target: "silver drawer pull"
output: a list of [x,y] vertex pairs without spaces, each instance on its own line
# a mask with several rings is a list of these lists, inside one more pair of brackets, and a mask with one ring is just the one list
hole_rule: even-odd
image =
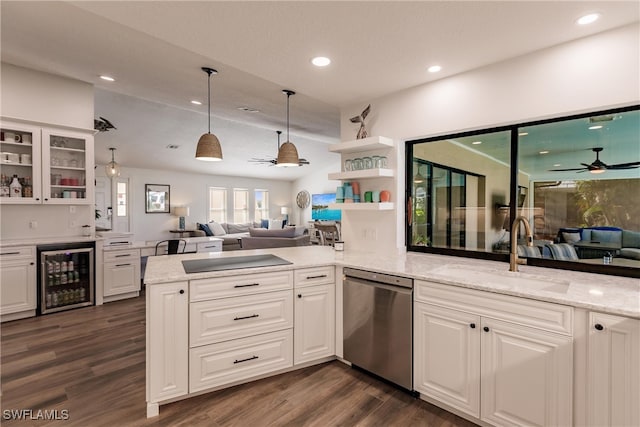
[[307,280],[312,279],[325,278],[328,276],[325,274],[321,275],[311,276],[307,276],[306,278]]
[[251,283],[253,284],[236,285],[235,284],[234,288],[241,288],[246,287],[259,286],[259,283]]
[[131,266],[131,264],[117,264],[114,266],[118,267]]
[[7,252],[3,253],[0,253],[0,255],[17,255],[21,253],[19,252]]
[[232,363],[236,364],[253,360],[258,359],[259,357],[254,355],[254,356],[251,357],[246,359],[236,360]]
[[259,314],[255,314],[251,315],[242,317],[236,317],[235,316],[234,321],[246,319],[252,318],[256,318],[259,317]]
[[130,254],[123,254],[119,255],[115,255],[115,257],[128,257],[132,255]]

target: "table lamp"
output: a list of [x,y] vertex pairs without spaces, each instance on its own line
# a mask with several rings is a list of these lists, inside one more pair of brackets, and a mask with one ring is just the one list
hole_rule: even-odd
[[284,220],[288,223],[288,219],[289,209],[288,207],[281,207],[281,215],[282,215]]
[[189,207],[185,206],[179,206],[175,208],[174,215],[179,217],[179,225],[178,229],[181,230],[185,230],[185,217],[189,216]]

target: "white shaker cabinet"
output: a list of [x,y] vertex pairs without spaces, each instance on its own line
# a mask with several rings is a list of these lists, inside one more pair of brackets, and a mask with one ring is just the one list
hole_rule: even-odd
[[414,320],[414,388],[429,398],[493,425],[527,425],[532,426],[571,425],[572,419],[573,344],[572,339],[572,311],[570,307],[426,282],[416,281]]
[[26,317],[34,316],[36,308],[36,249],[32,246],[26,246],[22,247],[7,247],[0,249],[0,314],[2,317],[2,321],[13,320]]
[[146,297],[147,301],[146,336],[146,366],[147,386],[146,395],[148,416],[158,415],[158,402],[188,394],[189,354],[188,314],[189,306],[188,281],[171,283],[147,286]]
[[138,296],[140,291],[140,282],[141,278],[140,267],[140,249],[123,249],[123,250],[104,251],[104,258],[103,281],[105,302],[131,297]]
[[587,378],[587,423],[591,426],[640,426],[640,320],[593,312],[589,314]]
[[335,284],[308,287],[295,290],[295,301],[294,310],[295,314],[294,357],[294,364],[306,362],[335,355]]

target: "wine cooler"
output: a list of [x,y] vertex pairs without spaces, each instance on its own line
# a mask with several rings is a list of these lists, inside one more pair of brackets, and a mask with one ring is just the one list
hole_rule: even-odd
[[53,245],[38,245],[38,292],[39,303],[38,308],[39,314],[46,314],[86,306],[94,305],[94,242],[88,243]]

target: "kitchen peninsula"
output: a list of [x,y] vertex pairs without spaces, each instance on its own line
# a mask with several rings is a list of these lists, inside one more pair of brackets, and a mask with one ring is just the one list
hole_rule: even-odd
[[[616,399],[617,415],[624,423],[639,421],[638,401],[640,329],[640,285],[636,279],[585,273],[524,266],[519,273],[508,272],[505,263],[422,254],[403,254],[393,257],[351,252],[335,252],[331,247],[307,247],[233,252],[192,254],[152,257],[147,267],[147,416],[157,416],[161,404],[342,357],[342,268],[347,267],[414,278],[414,388],[421,398],[467,418],[497,425],[513,417],[549,424],[595,424],[610,415],[612,399]],[[430,369],[441,369],[422,350],[452,345],[450,341],[438,344],[429,333],[432,318],[449,321],[459,314],[471,315],[473,320],[462,332],[478,344],[477,354],[465,347],[463,358],[480,357],[480,332],[484,341],[490,336],[495,347],[505,335],[528,345],[521,346],[538,356],[542,391],[522,382],[504,381],[505,366],[492,366],[491,378],[503,380],[479,383],[448,397],[438,394],[438,384],[429,376]],[[291,263],[284,265],[186,274],[181,261],[272,254]],[[491,402],[489,395],[526,397],[526,402]],[[622,374],[616,374],[613,359],[622,361]],[[523,371],[524,378],[531,378],[529,363]],[[470,399],[463,395],[466,389],[475,389]],[[521,406],[538,408],[534,414]],[[635,381],[620,381],[619,375]],[[619,338],[611,342],[611,332]],[[617,356],[609,360],[604,353]],[[493,355],[496,360],[506,355]]]

